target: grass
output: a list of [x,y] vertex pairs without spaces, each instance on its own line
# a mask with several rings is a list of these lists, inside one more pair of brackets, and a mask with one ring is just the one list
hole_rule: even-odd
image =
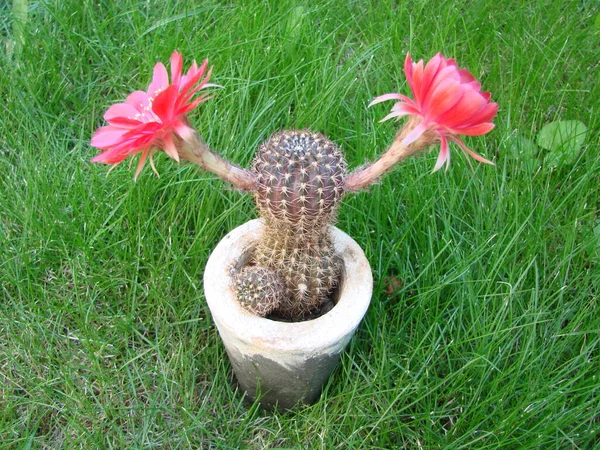
[[[222,2],[31,0],[26,22],[13,27],[12,6],[0,4],[0,218],[0,440],[6,448],[116,448],[499,449],[590,449],[600,445],[599,195],[599,108],[597,3],[590,1],[424,1]],[[152,67],[177,48],[189,59],[209,57],[214,67],[214,81],[225,86],[190,118],[212,147],[239,164],[248,165],[258,144],[280,128],[309,127],[325,133],[343,147],[352,168],[374,158],[391,141],[396,125],[377,123],[389,106],[365,108],[376,94],[408,90],[400,69],[406,52],[426,60],[440,50],[471,70],[500,105],[496,129],[486,137],[467,140],[474,150],[496,161],[496,167],[472,166],[455,150],[451,170],[431,175],[437,152],[408,162],[365,193],[346,197],[337,225],[359,241],[371,263],[376,283],[371,308],[317,404],[288,414],[270,413],[244,404],[202,295],[202,269],[214,245],[232,228],[255,216],[251,199],[229,189],[209,174],[157,157],[158,179],[148,170],[133,184],[133,168],[124,164],[106,176],[106,168],[88,162],[96,152],[88,143],[106,108],[149,82]],[[588,127],[587,139],[573,161],[555,168],[545,163],[543,150],[537,148],[539,164],[527,165],[521,138],[534,140],[542,126],[556,120],[580,120]],[[15,40],[24,44],[12,53]]]

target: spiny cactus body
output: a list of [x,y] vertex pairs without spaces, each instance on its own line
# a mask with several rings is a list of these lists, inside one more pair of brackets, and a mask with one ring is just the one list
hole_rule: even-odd
[[253,313],[260,316],[266,316],[281,306],[284,299],[285,291],[285,284],[282,278],[276,271],[258,266],[248,266],[243,268],[240,272],[234,274],[234,281],[237,294],[237,299],[244,308]]
[[321,306],[327,295],[336,284],[340,270],[340,262],[334,253],[329,235],[326,228],[321,229],[319,234],[310,236],[305,232],[296,232],[291,228],[285,230],[272,228],[265,224],[265,233],[255,250],[254,261],[261,266],[271,268],[281,274],[285,281],[285,294],[284,299],[278,311],[285,316],[296,318],[306,315]]
[[343,180],[346,170],[346,164],[338,147],[321,134],[306,130],[298,131],[294,130],[276,133],[259,148],[253,166],[258,180],[256,200],[261,216],[277,225],[289,225],[311,231],[330,222],[336,207],[343,195]]
[[321,134],[306,130],[278,132],[259,147],[253,166],[257,179],[257,188],[255,198],[259,211],[265,222],[265,233],[254,252],[254,261],[258,266],[275,270],[283,277],[285,284],[284,300],[278,311],[282,316],[301,317],[320,307],[335,284],[340,273],[340,263],[333,250],[328,228],[334,221],[336,208],[344,193],[343,182],[346,171],[346,163],[338,147]]

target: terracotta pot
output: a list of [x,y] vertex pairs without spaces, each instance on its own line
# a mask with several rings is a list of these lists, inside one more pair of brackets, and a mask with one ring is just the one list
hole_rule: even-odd
[[258,219],[243,224],[224,237],[212,253],[207,263],[204,278],[205,295],[212,315],[224,344],[240,386],[252,400],[259,396],[262,407],[288,409],[300,402],[310,404],[317,400],[326,381],[338,362],[342,352],[350,340],[368,308],[372,292],[372,275],[369,263],[362,250],[354,240],[335,227],[331,227],[332,239],[336,252],[343,260],[344,268],[339,285],[334,294],[335,307],[323,316],[309,321],[292,323],[275,321],[253,315],[242,308],[236,298],[230,273],[230,267],[241,268],[248,261],[263,228],[262,221]]

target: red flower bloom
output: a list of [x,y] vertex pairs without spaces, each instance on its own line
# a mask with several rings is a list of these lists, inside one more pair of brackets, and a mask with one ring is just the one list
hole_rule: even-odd
[[410,115],[419,119],[418,124],[404,139],[403,144],[408,145],[426,134],[435,136],[442,146],[433,172],[440,169],[444,163],[448,166],[450,161],[448,140],[455,142],[464,151],[480,162],[494,164],[470,150],[457,135],[477,136],[485,134],[493,129],[495,125],[491,121],[497,113],[498,104],[490,101],[490,93],[480,91],[481,85],[466,69],[459,69],[454,59],[446,59],[440,52],[424,66],[423,60],[413,63],[409,53],[406,58],[404,68],[407,80],[414,99],[397,93],[386,94],[375,98],[369,106],[388,100],[401,100],[392,107],[391,112],[382,121],[395,117]]
[[93,158],[91,162],[99,162],[116,165],[131,155],[142,153],[135,175],[135,179],[139,175],[149,154],[152,169],[156,172],[151,158],[157,149],[162,149],[172,158],[179,162],[179,156],[173,140],[174,133],[185,140],[189,140],[193,130],[187,125],[185,115],[207,98],[202,95],[192,101],[193,95],[201,89],[217,85],[207,83],[211,74],[210,70],[205,74],[208,62],[206,59],[199,68],[194,61],[186,74],[182,75],[182,55],[175,50],[170,58],[171,66],[171,82],[169,83],[167,71],[163,63],[157,63],[154,68],[153,77],[147,91],[136,91],[129,95],[124,103],[115,104],[106,111],[104,118],[109,124],[98,129],[91,138],[91,145],[106,151]]

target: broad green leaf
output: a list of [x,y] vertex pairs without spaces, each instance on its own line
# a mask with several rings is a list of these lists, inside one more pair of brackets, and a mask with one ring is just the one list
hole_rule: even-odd
[[527,172],[531,173],[537,171],[541,165],[541,161],[537,158],[538,148],[532,140],[520,135],[514,135],[510,137],[507,147],[507,152],[510,157],[519,161],[520,166]]
[[537,144],[544,149],[550,151],[546,156],[547,163],[552,166],[557,166],[561,164],[573,163],[585,140],[587,132],[587,127],[582,122],[574,120],[566,120],[553,122],[546,125],[542,128],[537,137]]
[[594,24],[594,26],[596,30],[600,30],[600,12],[596,17]]
[[293,40],[297,39],[299,36],[301,31],[301,27],[306,9],[304,6],[299,6],[292,9],[288,18],[286,30],[287,37]]
[[532,140],[527,138],[520,135],[515,136],[511,137],[508,148],[511,155],[516,158],[530,158],[535,157],[538,151],[538,148]]
[[299,6],[292,9],[289,16],[286,24],[285,35],[286,42],[285,49],[288,54],[294,54],[297,46],[302,34],[302,24],[306,10],[304,6]]

